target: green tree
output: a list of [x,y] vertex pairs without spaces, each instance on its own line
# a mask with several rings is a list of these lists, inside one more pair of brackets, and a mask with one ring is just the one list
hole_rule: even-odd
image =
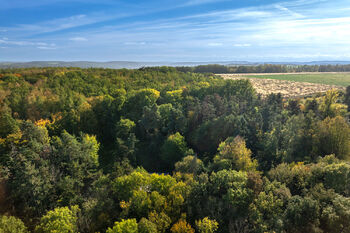
[[157,230],[157,226],[153,223],[147,219],[146,218],[142,218],[139,222],[138,225],[138,232],[141,233],[155,233],[159,232]]
[[6,162],[6,167],[10,175],[6,183],[9,198],[8,200],[18,212],[22,215],[25,222],[30,219],[36,217],[40,217],[48,209],[54,207],[54,177],[50,170],[49,157],[50,159],[50,146],[48,133],[46,128],[36,126],[30,122],[23,122],[20,126],[21,131],[14,135],[7,137],[6,142],[8,148],[12,148],[4,155],[2,162]]
[[288,205],[285,211],[285,215],[286,227],[287,232],[318,232],[319,222],[319,205],[316,200],[308,197],[303,198],[299,196],[293,196],[289,201]]
[[3,233],[27,233],[28,231],[26,227],[23,222],[19,219],[15,217],[11,216],[6,216],[4,215],[0,217],[0,232]]
[[255,232],[266,232],[270,231],[277,232],[282,232],[284,227],[283,223],[283,212],[284,204],[282,199],[272,191],[267,192],[261,192],[258,196],[250,206],[249,212],[249,216],[250,220],[253,225]]
[[319,107],[320,109],[321,115],[322,113],[323,118],[331,117],[331,118],[336,116],[339,115],[343,115],[346,110],[346,106],[340,105],[342,104],[337,104],[337,101],[339,96],[339,92],[336,90],[329,90],[323,98],[321,103]]
[[243,228],[247,227],[248,214],[247,210],[253,198],[253,191],[248,186],[248,180],[247,173],[242,171],[229,170],[222,170],[216,173],[214,171],[208,178],[204,173],[198,177],[199,182],[194,184],[192,188],[191,193],[187,200],[192,219],[208,217],[211,219],[217,219],[220,225],[220,232],[229,232],[235,230],[233,229],[237,224]]
[[172,167],[178,161],[187,155],[188,151],[189,151],[187,145],[183,136],[179,133],[175,133],[175,134],[169,136],[161,148],[161,157],[163,161],[168,167]]
[[341,159],[350,159],[350,126],[343,117],[338,116],[334,118],[327,118],[321,122],[318,123],[313,136],[313,152],[314,156],[323,156],[327,155],[334,154]]
[[[160,115],[161,125],[161,131],[164,133],[169,134],[173,134],[177,132],[184,133],[185,130],[187,125],[187,120],[182,111],[180,107],[175,107],[171,104],[163,104],[159,105],[158,110]],[[178,105],[182,104],[178,101]]]
[[107,233],[138,233],[138,225],[136,219],[130,219],[124,220],[124,219],[119,222],[115,222],[113,228],[108,228],[106,232]]
[[167,91],[165,94],[165,98],[167,102],[173,104],[177,104],[181,103],[182,99],[182,96],[183,90],[174,90],[172,91]]
[[333,155],[329,155],[320,160],[317,164],[314,164],[311,168],[312,175],[312,179],[315,183],[318,182],[322,184],[325,188],[333,190],[342,195],[349,196],[350,194],[350,164],[341,160],[337,160]]
[[8,108],[1,108],[0,106],[0,138],[5,138],[8,134],[13,133],[14,133],[19,130],[19,129],[18,125],[16,121],[11,115],[10,109]]
[[251,158],[252,151],[246,148],[245,140],[240,137],[233,138],[229,137],[223,142],[218,147],[219,154],[215,156],[213,161],[213,165],[214,170],[230,169],[234,169],[238,171],[242,170],[243,171],[252,171],[256,170],[257,166],[257,161]]
[[108,95],[96,99],[93,103],[93,111],[95,115],[98,122],[96,134],[101,138],[104,143],[111,143],[115,142],[116,123],[119,119],[121,114],[121,110],[124,103],[126,97],[125,94],[121,94],[118,98],[114,98]]
[[69,208],[65,207],[57,208],[53,210],[47,212],[40,220],[39,224],[36,226],[35,231],[37,233],[54,233],[58,232],[67,233],[74,233],[78,232],[77,222],[78,218],[77,216],[80,210],[79,210],[78,206],[73,206]]
[[160,92],[154,89],[147,88],[145,89],[138,90],[134,92],[133,92],[131,96],[127,99],[125,108],[128,118],[136,122],[137,121],[139,120],[142,114],[144,106],[145,107],[150,107],[154,105],[160,96]]
[[334,233],[339,232],[350,232],[350,198],[347,198],[340,195],[336,195],[331,201],[332,201],[332,205],[329,205],[323,209],[321,216],[321,220],[323,220],[324,227],[323,225],[323,227],[326,232]]
[[127,158],[134,162],[135,162],[136,158],[134,156],[135,151],[136,147],[136,143],[139,141],[136,139],[135,130],[136,124],[132,121],[128,119],[122,119],[117,123],[116,130],[116,142],[118,151],[122,157]]
[[60,205],[73,205],[82,203],[84,195],[84,189],[86,191],[91,185],[98,175],[97,171],[99,163],[98,162],[98,156],[99,144],[94,136],[82,135],[78,138],[71,135],[66,132],[62,132],[61,137],[53,137],[51,141],[52,151],[52,165],[57,171],[55,179],[57,180],[57,189],[59,196]]
[[303,191],[309,186],[309,181],[312,180],[312,175],[310,172],[310,167],[305,165],[303,165],[305,164],[301,162],[296,164],[295,163],[289,164],[283,163],[274,168],[269,171],[268,176],[272,180],[274,180],[280,182],[284,184],[289,188],[290,192],[294,195],[302,195]]
[[204,166],[203,162],[199,159],[198,160],[197,156],[187,155],[189,156],[184,157],[182,160],[175,163],[175,171],[183,173],[187,173],[198,174],[204,171]]
[[348,111],[350,111],[350,86],[347,86],[345,96],[344,102],[348,107]]
[[169,228],[171,223],[171,220],[169,216],[168,216],[163,212],[158,213],[156,212],[150,212],[149,215],[148,219],[153,223],[156,225],[158,232],[162,233],[166,232]]
[[219,226],[218,222],[216,220],[212,220],[207,217],[204,218],[200,220],[195,221],[197,229],[200,233],[214,233],[218,230]]
[[[150,174],[141,170],[132,172],[130,175],[119,177],[113,182],[113,195],[119,198],[118,199],[122,210],[121,216],[124,218],[135,218],[140,219],[147,216],[149,220],[158,226],[157,221],[163,222],[167,219],[174,220],[178,218],[181,213],[182,208],[184,208],[184,201],[189,192],[190,187],[182,182],[177,182],[175,178],[168,175]],[[160,211],[163,213],[159,215]]]

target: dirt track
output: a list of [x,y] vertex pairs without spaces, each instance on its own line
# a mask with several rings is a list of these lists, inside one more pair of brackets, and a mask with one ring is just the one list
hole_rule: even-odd
[[263,96],[273,93],[281,93],[285,97],[289,97],[306,96],[311,95],[317,93],[322,93],[328,90],[332,89],[345,90],[345,88],[339,86],[319,84],[303,82],[295,82],[282,80],[268,79],[264,79],[245,77],[239,75],[233,74],[222,74],[218,75],[226,79],[249,79],[257,92]]

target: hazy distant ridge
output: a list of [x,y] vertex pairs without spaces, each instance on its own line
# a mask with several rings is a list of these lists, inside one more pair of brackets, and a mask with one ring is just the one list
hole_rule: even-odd
[[323,61],[301,62],[258,62],[236,61],[208,62],[143,62],[121,61],[100,62],[84,61],[75,61],[71,62],[57,61],[34,61],[30,62],[0,62],[0,68],[17,68],[40,67],[69,67],[92,68],[104,68],[121,69],[119,68],[135,69],[143,67],[162,66],[193,66],[213,64],[228,65],[252,65],[269,64],[292,65],[341,65],[350,64],[350,61]]

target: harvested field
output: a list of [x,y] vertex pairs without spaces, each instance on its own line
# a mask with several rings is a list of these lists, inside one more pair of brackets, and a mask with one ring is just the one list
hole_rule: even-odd
[[350,85],[350,72],[302,72],[300,73],[259,73],[237,74],[229,74],[235,77],[244,77],[264,79],[269,79],[284,80],[296,82],[304,82],[321,84],[342,86],[345,87]]
[[332,89],[345,90],[345,87],[333,85],[329,85],[313,83],[303,82],[295,82],[291,81],[261,78],[254,78],[247,76],[240,76],[229,74],[220,74],[220,76],[226,79],[249,79],[252,83],[257,92],[263,96],[267,96],[268,94],[275,93],[275,94],[280,93],[286,98],[291,97],[305,96],[312,95],[316,93],[322,93],[328,90]]

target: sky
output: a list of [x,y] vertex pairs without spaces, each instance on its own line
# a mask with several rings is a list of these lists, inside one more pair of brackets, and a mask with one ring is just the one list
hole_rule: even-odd
[[90,0],[0,0],[0,61],[160,61],[175,62],[256,61],[262,62],[311,61],[329,61],[350,60],[350,0],[239,0]]

